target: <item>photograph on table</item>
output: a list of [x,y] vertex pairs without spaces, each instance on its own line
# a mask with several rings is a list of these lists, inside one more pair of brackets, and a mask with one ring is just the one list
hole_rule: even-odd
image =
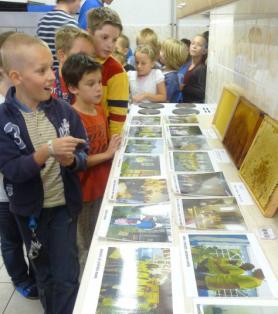
[[159,126],[132,126],[129,128],[128,137],[143,138],[161,138],[162,136],[162,128]]
[[99,254],[99,271],[97,269],[94,277],[99,290],[98,296],[96,296],[96,309],[95,313],[100,314],[105,313],[109,314],[120,313],[137,314],[141,313],[150,314],[158,313],[173,314],[173,304],[171,258],[171,252],[170,248],[165,248],[139,247],[128,247],[113,247],[103,248]]
[[167,130],[171,137],[172,136],[197,136],[202,135],[202,132],[199,126],[195,125],[176,125],[178,126],[169,125],[168,127],[167,125]]
[[165,175],[165,168],[166,170],[165,164],[161,155],[145,155],[127,154],[123,154],[117,161],[117,166],[115,170],[115,177],[149,177],[160,176]]
[[263,121],[251,146],[240,168],[240,176],[247,186],[250,192],[259,206],[263,214],[267,217],[272,217],[276,212],[278,208],[278,122],[266,116]]
[[183,152],[177,151],[179,152],[173,151],[175,152],[169,152],[169,156],[170,170],[177,172],[213,172],[217,170],[217,165],[216,163],[212,161],[214,156],[210,156],[208,152]]
[[186,233],[182,234],[184,270],[186,283],[188,290],[189,296],[210,297],[244,298],[247,297],[270,297],[277,296],[277,281],[256,239],[255,235],[250,233],[242,234],[225,234]]
[[159,116],[132,116],[130,123],[130,125],[159,125],[157,126],[161,125],[161,117]]
[[194,300],[194,314],[278,314],[278,300],[263,300],[246,298],[241,300],[237,299],[226,298],[222,299],[216,298],[198,298]]
[[162,154],[164,151],[164,143],[163,139],[154,139],[150,138],[146,139],[134,138],[127,138],[126,147],[125,145],[124,153],[128,153],[157,154]]
[[182,151],[192,151],[205,150],[209,150],[210,148],[205,136],[185,136],[183,137],[171,137],[168,141],[168,145],[169,149],[173,150]]
[[107,208],[99,229],[99,236],[107,240],[118,241],[131,241],[154,242],[172,242],[170,216],[171,210],[171,206],[166,204],[161,205],[139,206],[111,206]]
[[189,124],[187,123],[191,124],[198,123],[198,120],[196,115],[191,115],[177,116],[167,115],[166,114],[165,119],[166,124]]
[[192,197],[213,196],[211,197],[232,196],[232,194],[223,174],[223,172],[216,172],[212,173],[208,173],[188,174],[177,174],[172,176],[173,186],[175,193]]
[[179,225],[188,229],[205,230],[216,230],[239,231],[246,231],[246,226],[244,220],[237,203],[235,197],[223,197],[221,198],[210,198],[192,199],[178,198],[176,202],[178,217],[178,221]]
[[138,178],[122,178],[116,179],[112,182],[112,187],[110,197],[111,200],[121,203],[132,204],[153,204],[169,202],[169,195],[168,190],[167,183],[166,179],[154,179],[146,178],[148,179]]
[[245,99],[241,97],[239,102],[233,115],[224,137],[223,143],[229,153],[235,164],[238,169],[239,169],[250,147],[265,114],[258,108]]

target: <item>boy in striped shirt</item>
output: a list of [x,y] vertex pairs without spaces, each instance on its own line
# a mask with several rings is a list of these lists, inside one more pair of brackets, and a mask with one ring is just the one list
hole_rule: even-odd
[[58,29],[62,27],[67,25],[71,26],[78,27],[78,23],[77,22],[72,15],[76,14],[80,7],[81,0],[57,0],[57,4],[53,10],[49,12],[41,18],[38,24],[37,29],[37,36],[41,39],[47,43],[52,53],[54,60],[53,68],[58,68],[58,60],[56,59],[55,40],[55,36]]
[[128,87],[128,79],[127,74],[120,63],[114,59],[111,55],[115,47],[117,38],[119,37],[122,30],[122,26],[120,18],[116,12],[107,7],[103,7],[90,10],[87,15],[88,31],[91,35],[93,39],[94,49],[94,56],[98,62],[102,64],[102,75],[103,95],[102,100],[109,124],[110,134],[120,134],[126,118],[128,103],[128,96],[129,92]]

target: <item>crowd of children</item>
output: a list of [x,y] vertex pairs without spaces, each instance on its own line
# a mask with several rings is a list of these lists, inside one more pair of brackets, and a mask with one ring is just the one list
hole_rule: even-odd
[[[117,12],[101,5],[87,13],[87,31],[81,29],[70,14],[75,13],[80,4],[79,0],[58,0],[56,8],[41,19],[38,25],[37,38],[23,33],[7,32],[0,35],[0,92],[1,96],[0,115],[0,227],[1,247],[4,263],[17,291],[27,298],[40,298],[46,314],[68,314],[72,313],[78,290],[80,272],[84,267],[108,178],[113,157],[121,144],[121,133],[128,109],[128,103],[155,102],[204,102],[205,93],[207,38],[198,34],[187,47],[184,42],[174,39],[166,39],[161,45],[156,34],[151,28],[142,29],[136,39],[137,47],[133,56],[129,57],[130,46],[128,37],[122,34],[122,24]],[[27,250],[29,263],[24,260],[23,241]]]

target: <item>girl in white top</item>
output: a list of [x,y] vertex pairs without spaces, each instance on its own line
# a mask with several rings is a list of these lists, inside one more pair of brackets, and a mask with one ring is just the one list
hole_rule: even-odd
[[161,70],[153,68],[155,64],[156,59],[156,55],[152,48],[148,45],[139,45],[135,52],[135,63],[136,71],[128,71],[130,90],[131,103],[150,102],[166,102],[166,90],[164,76]]

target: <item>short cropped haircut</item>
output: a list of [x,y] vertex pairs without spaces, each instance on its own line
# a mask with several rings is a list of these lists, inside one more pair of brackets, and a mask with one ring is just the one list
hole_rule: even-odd
[[141,45],[137,46],[137,47],[135,51],[135,56],[137,52],[141,52],[140,53],[148,55],[148,57],[152,60],[150,61],[155,61],[156,59],[156,53],[150,45]]
[[93,41],[92,38],[89,33],[79,28],[71,26],[67,26],[60,28],[57,32],[55,38],[55,47],[56,51],[60,50],[60,49],[65,53],[67,54],[71,49],[75,40],[81,38],[87,40],[93,45]]
[[120,40],[122,48],[129,49],[130,47],[130,43],[129,39],[126,35],[122,34],[121,34],[118,39]]
[[[16,33],[15,31],[6,31],[8,32],[4,32],[0,34],[0,51],[2,47],[7,38],[12,35]],[[0,68],[4,67],[3,66],[1,54],[0,55]]]
[[101,64],[96,61],[91,57],[83,53],[77,53],[79,54],[74,54],[69,57],[65,62],[62,68],[62,75],[67,86],[78,87],[78,85],[84,74],[93,73],[91,72],[101,71],[102,67]]
[[39,45],[44,47],[49,50],[48,45],[38,37],[34,37],[30,35],[23,33],[16,33],[9,36],[4,42],[2,46],[1,53],[1,57],[4,70],[8,73],[12,69],[17,69],[24,64],[25,61],[22,52],[22,48],[27,49],[32,46]]
[[186,63],[188,56],[188,49],[185,44],[178,40],[173,38],[170,38],[165,40],[162,44],[161,50],[163,54],[165,65],[171,69],[176,70],[177,70],[185,63]]
[[116,11],[113,10],[107,7],[98,7],[100,8],[91,9],[87,14],[87,20],[88,30],[91,32],[95,32],[95,31],[100,29],[105,25],[110,25],[116,27],[122,32],[123,26],[120,18]]

